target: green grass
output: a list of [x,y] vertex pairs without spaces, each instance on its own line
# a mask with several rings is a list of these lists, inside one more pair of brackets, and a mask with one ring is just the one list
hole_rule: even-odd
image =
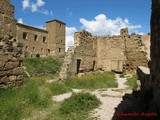
[[78,77],[80,78],[76,77],[72,77],[68,78],[64,81],[65,85],[72,88],[83,89],[93,89],[106,88],[117,87],[118,85],[115,79],[115,77],[114,73],[110,72],[106,73],[101,73],[91,74],[86,76]]
[[0,89],[0,119],[3,120],[18,120],[25,116],[28,116],[32,110],[37,109],[42,109],[48,107],[51,103],[51,94],[43,89],[44,81],[37,81],[29,80],[25,85],[18,88]]
[[[76,96],[73,100],[73,97],[72,100],[77,102],[78,100],[82,98],[82,101],[78,101],[83,105],[77,104],[77,105],[76,107],[75,105],[71,111],[78,108],[80,109],[76,111],[80,111],[82,109],[82,111],[87,111],[85,115],[85,112],[74,113],[70,115],[66,114],[62,116],[63,111],[62,113],[58,110],[60,109],[62,104],[56,103],[51,100],[52,96],[62,94],[71,91],[72,88],[94,89],[103,88],[113,87],[117,87],[117,85],[114,74],[112,73],[106,73],[102,74],[98,73],[97,74],[93,74],[79,78],[74,77],[65,81],[57,81],[50,84],[51,83],[46,83],[46,80],[54,78],[58,76],[56,75],[57,74],[32,77],[25,80],[26,81],[24,85],[18,88],[0,89],[0,120],[17,120],[26,119],[35,116],[41,120],[43,120],[41,117],[41,112],[38,111],[48,111],[45,116],[44,119],[51,120],[52,120],[53,116],[54,118],[59,120],[63,120],[66,118],[72,120],[80,120],[85,119],[89,109],[90,109],[95,106],[93,104],[97,105],[98,104],[91,100],[96,98],[94,97],[89,97],[91,96],[87,94],[77,97],[79,96],[73,95]],[[71,104],[67,106],[74,105],[74,103],[69,103]],[[91,105],[90,107],[87,105]],[[72,117],[71,119],[68,117]]]
[[137,75],[135,74],[130,78],[128,78],[126,84],[130,86],[130,88],[134,89],[132,90],[137,90],[137,86],[138,88],[137,83]]
[[96,108],[100,105],[100,102],[95,95],[91,95],[90,93],[77,93],[79,94],[75,94],[71,96],[71,97],[67,99],[63,102],[61,108],[60,107],[60,112],[64,117],[65,115],[65,118],[69,117],[70,119],[73,118],[71,119],[75,118],[73,119],[79,119],[83,120],[83,119],[88,117],[86,116],[90,113],[88,112]]
[[48,57],[44,58],[25,58],[24,61],[24,65],[26,69],[27,72],[32,76],[39,76],[48,74],[52,73],[50,74],[57,73],[59,71],[62,63],[61,60],[57,59],[53,59],[52,57]]

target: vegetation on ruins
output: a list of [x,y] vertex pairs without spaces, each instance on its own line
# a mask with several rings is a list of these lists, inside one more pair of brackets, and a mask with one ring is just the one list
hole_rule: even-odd
[[137,75],[135,74],[130,78],[127,79],[129,80],[125,83],[128,85],[134,90],[137,90],[137,86],[138,88],[137,83]]
[[52,73],[53,75],[53,73],[57,73],[60,69],[62,62],[60,59],[54,59],[51,57],[48,57],[44,58],[25,58],[24,61],[24,65],[26,69],[25,70],[32,76],[37,76],[44,75]]
[[[108,73],[100,73],[90,74],[82,77],[76,78],[78,77],[71,77],[67,79],[64,81],[56,81],[52,83],[47,83],[46,80],[48,80],[53,79],[57,77],[57,72],[53,72],[55,71],[59,71],[61,65],[61,61],[51,58],[25,58],[24,63],[26,70],[30,75],[35,77],[27,78],[26,77],[25,82],[23,86],[10,88],[8,89],[0,89],[0,112],[1,120],[5,120],[8,119],[13,120],[17,120],[25,118],[30,118],[31,116],[35,116],[35,113],[39,111],[50,111],[47,116],[46,114],[44,119],[49,119],[53,117],[60,120],[66,117],[70,117],[70,116],[77,119],[86,118],[89,110],[96,108],[99,104],[99,100],[94,96],[87,93],[82,93],[75,95],[63,103],[56,103],[52,101],[52,96],[61,94],[69,92],[74,88],[87,89],[93,89],[113,87],[117,87],[117,85],[114,74],[110,72]],[[84,115],[84,112],[74,113],[71,115],[65,114],[65,109],[66,111],[68,107],[72,113],[73,110],[78,111],[82,110],[87,112]],[[81,104],[81,108],[78,107],[79,104],[76,103],[80,100],[81,102],[85,102],[86,103],[82,105]],[[77,105],[73,108],[69,108],[72,104],[77,104]],[[51,72],[56,74],[49,74],[50,72],[47,71],[53,71]],[[48,74],[45,75],[42,74],[43,72]],[[68,102],[71,101],[70,105]]]
[[79,77],[72,77],[68,78],[64,81],[65,85],[71,87],[71,88],[86,89],[94,89],[105,88],[118,87],[118,85],[115,79],[115,76],[113,72],[108,72],[104,73],[97,73],[91,74],[84,76],[77,78]]
[[100,105],[100,101],[98,100],[96,96],[89,93],[77,93],[79,94],[75,94],[73,95],[69,98],[65,100],[62,104],[61,109],[60,107],[60,112],[64,117],[64,114],[66,118],[66,116],[69,117],[71,119],[79,119],[81,115],[81,119],[83,119],[83,117],[86,117],[88,115],[89,111],[90,111],[96,108]]

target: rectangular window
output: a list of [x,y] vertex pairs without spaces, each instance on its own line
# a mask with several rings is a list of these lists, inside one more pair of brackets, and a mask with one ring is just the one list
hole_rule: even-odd
[[46,43],[46,37],[44,35],[43,39],[43,43]]
[[25,32],[23,32],[23,39],[27,39],[27,33]]
[[61,48],[59,48],[59,54],[61,52]]
[[38,36],[36,34],[34,37],[35,42],[36,41],[38,41]]
[[37,48],[33,47],[33,51],[37,50],[35,49]]
[[28,46],[26,46],[25,50],[27,51],[28,50]]

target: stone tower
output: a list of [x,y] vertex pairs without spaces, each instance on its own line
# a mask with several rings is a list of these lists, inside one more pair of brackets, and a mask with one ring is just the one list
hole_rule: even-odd
[[21,56],[22,54],[22,49],[23,45],[21,43],[17,43],[16,36],[17,32],[16,27],[16,21],[14,18],[14,6],[10,4],[10,0],[0,0],[0,87],[13,86],[21,85],[23,81],[23,60]]
[[47,39],[48,49],[48,53],[51,55],[49,56],[55,57],[53,56],[59,57],[63,57],[65,53],[65,32],[66,24],[58,20],[53,20],[51,21],[47,21],[46,24],[46,29],[48,32]]

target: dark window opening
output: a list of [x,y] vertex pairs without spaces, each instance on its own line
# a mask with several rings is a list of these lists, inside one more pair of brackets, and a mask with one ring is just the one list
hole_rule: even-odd
[[40,54],[36,54],[36,58],[40,58]]
[[28,50],[28,46],[26,46],[25,50],[27,51]]
[[92,71],[96,70],[95,69],[95,61],[93,61],[93,66]]
[[77,75],[80,71],[80,69],[81,59],[77,59]]
[[59,48],[59,52],[61,52],[61,48]]
[[38,36],[36,34],[34,37],[35,42],[36,41],[38,41]]
[[48,49],[48,53],[50,53],[50,49]]
[[23,39],[27,39],[27,33],[25,32],[23,32]]
[[43,43],[46,43],[46,37],[43,37]]
[[33,51],[35,51],[35,47],[33,47]]

